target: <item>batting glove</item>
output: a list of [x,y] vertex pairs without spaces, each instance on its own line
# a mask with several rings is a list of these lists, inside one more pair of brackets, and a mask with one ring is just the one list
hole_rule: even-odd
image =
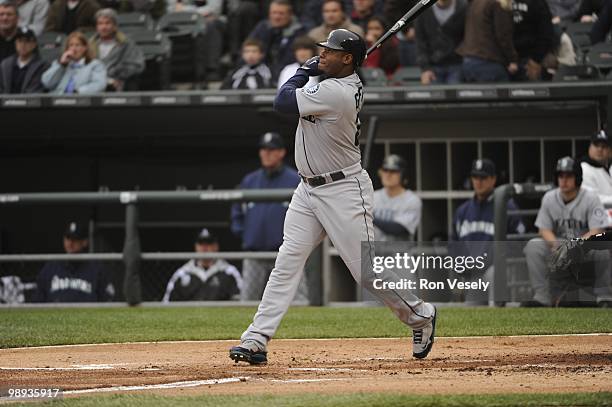
[[323,72],[318,68],[319,60],[319,56],[315,56],[307,60],[307,61],[299,68],[304,70],[310,76],[318,76],[322,74]]

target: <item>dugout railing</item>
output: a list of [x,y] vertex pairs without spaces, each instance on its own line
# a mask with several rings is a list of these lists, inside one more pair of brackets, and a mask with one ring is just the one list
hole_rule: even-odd
[[65,205],[69,204],[86,205],[123,205],[125,209],[125,235],[122,253],[44,254],[0,254],[0,263],[56,261],[107,261],[122,262],[124,266],[123,291],[127,304],[136,305],[142,302],[141,277],[141,262],[159,260],[218,259],[234,260],[251,259],[275,259],[278,252],[251,252],[247,251],[204,253],[178,252],[142,252],[139,231],[139,206],[149,204],[167,204],[225,202],[229,203],[238,202],[289,201],[293,193],[293,189],[260,189],[258,190],[217,190],[195,191],[147,191],[101,192],[44,193],[0,194],[0,207],[19,205]]
[[[515,245],[511,242],[525,242],[532,238],[539,236],[533,227],[531,232],[523,233],[507,233],[508,216],[519,216],[525,222],[534,220],[538,213],[540,207],[527,209],[523,208],[508,211],[508,203],[510,199],[527,199],[540,201],[544,194],[554,188],[552,184],[515,183],[502,185],[496,188],[494,195],[494,223],[495,227],[494,264],[495,269],[494,278],[494,298],[497,305],[502,305],[507,302],[519,302],[531,299],[531,284],[528,276],[525,258],[522,251],[511,250]],[[610,212],[612,205],[605,203],[605,207]],[[611,218],[610,213],[607,218]]]

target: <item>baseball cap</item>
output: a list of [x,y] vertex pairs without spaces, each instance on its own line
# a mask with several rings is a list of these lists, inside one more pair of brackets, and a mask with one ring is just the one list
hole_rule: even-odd
[[610,145],[610,140],[605,130],[600,130],[600,131],[594,134],[591,138],[591,143],[595,143],[602,142],[607,144]]
[[217,243],[218,241],[216,237],[206,228],[203,228],[199,233],[196,238],[196,243],[203,244],[208,244]]
[[470,175],[473,176],[483,177],[492,176],[496,176],[496,169],[495,165],[491,160],[486,158],[477,159],[472,162],[472,166]]
[[15,36],[15,39],[23,39],[36,41],[37,40],[36,35],[34,31],[27,27],[19,27]]
[[74,240],[83,240],[88,238],[88,228],[84,224],[74,221],[72,221],[67,224],[63,237]]
[[382,170],[393,171],[401,171],[405,169],[406,163],[404,159],[398,155],[394,154],[391,154],[384,159],[382,166]]
[[261,148],[278,149],[285,148],[284,142],[282,138],[279,133],[273,132],[267,132],[260,138],[259,147]]

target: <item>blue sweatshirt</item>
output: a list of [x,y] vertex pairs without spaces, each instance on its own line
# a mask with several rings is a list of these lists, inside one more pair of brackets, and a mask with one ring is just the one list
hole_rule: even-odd
[[92,302],[111,301],[115,293],[114,287],[111,281],[109,270],[105,269],[100,262],[49,262],[44,265],[37,278],[37,290],[35,302]]
[[[231,216],[232,220],[231,229],[234,234],[242,239],[243,250],[260,251],[277,251],[283,240],[283,228],[288,202],[245,202],[232,205]],[[248,174],[243,179],[240,185],[242,189],[290,188],[295,190],[301,179],[296,171],[283,165],[280,169],[270,174],[262,168]]]
[[[481,256],[487,253],[487,266],[493,263],[492,247],[490,242],[494,241],[495,232],[494,223],[494,204],[493,193],[484,201],[480,201],[475,197],[465,202],[456,210],[453,221],[453,232],[452,241],[455,242],[451,247],[451,253],[456,256],[458,255]],[[508,233],[525,233],[525,228],[519,216],[509,216],[507,222],[507,229]],[[513,200],[509,200],[508,205],[508,210],[516,210],[518,208]],[[457,242],[467,242],[464,244],[457,244]]]

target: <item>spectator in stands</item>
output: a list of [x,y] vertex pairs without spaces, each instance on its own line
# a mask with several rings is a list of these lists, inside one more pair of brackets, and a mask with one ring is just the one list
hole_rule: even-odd
[[38,36],[43,32],[49,11],[49,0],[17,0],[16,5],[17,3],[19,18],[19,26],[23,27],[27,27],[33,30],[36,36]]
[[[309,59],[316,55],[318,51],[316,44],[309,36],[303,36],[296,39],[293,44],[294,55],[296,62],[295,62],[284,67],[280,73],[278,81],[278,89],[290,78],[294,75],[299,67]],[[307,88],[315,85],[319,82],[317,76],[311,76],[305,86]]]
[[[242,283],[242,278],[236,267],[221,259],[192,259],[179,268],[171,277],[162,300],[163,302],[176,301],[208,301],[231,300],[234,296],[239,294]],[[219,246],[218,239],[205,228],[199,233],[194,244],[194,251],[198,253],[212,253],[219,252]]]
[[463,56],[463,71],[464,79],[468,82],[497,82],[508,81],[510,74],[515,74],[518,70],[518,56],[513,43],[513,25],[511,0],[472,0],[467,12],[464,40],[456,51]]
[[13,94],[36,93],[41,93],[45,90],[41,80],[42,75],[48,66],[40,57],[38,53],[37,42],[35,32],[28,28],[22,27],[18,31],[15,37],[16,54],[5,59],[0,64],[0,94],[4,93]]
[[105,65],[107,72],[107,90],[112,91],[123,91],[127,81],[135,80],[138,75],[144,71],[145,65],[144,55],[135,43],[118,29],[117,24],[117,14],[113,9],[108,8],[100,9],[96,14],[96,33],[89,41],[89,46],[91,50],[91,56],[98,59]]
[[[247,202],[240,204],[233,204],[231,218],[231,231],[242,240],[242,248],[247,251],[277,251],[283,241],[283,224],[289,203],[267,202],[258,203],[252,202]],[[278,133],[268,132],[261,137],[259,145],[259,154],[261,162],[261,168],[246,175],[240,185],[240,189],[283,188],[296,188],[300,181],[300,177],[294,169],[290,168],[283,163],[286,153],[284,141]],[[243,288],[241,292],[241,300],[260,300],[270,274],[275,264],[274,260],[266,260],[244,259],[242,273],[243,281]],[[298,296],[302,299],[306,298],[307,289],[303,278],[298,289]]]
[[[470,176],[472,187],[474,191],[474,197],[461,205],[455,212],[453,220],[453,226],[452,243],[450,248],[453,255],[467,255],[475,257],[494,252],[492,243],[495,239],[494,206],[493,195],[497,180],[497,174],[495,164],[490,159],[482,158],[473,161]],[[466,302],[476,305],[484,305],[488,304],[490,296],[493,292],[494,269],[493,264],[493,256],[487,256],[485,270],[467,270],[464,275],[466,280],[473,281],[481,279],[491,283],[488,292],[478,292],[471,290],[466,291]],[[516,216],[509,216],[507,222],[508,233],[525,233],[525,228],[520,218]],[[518,209],[512,198],[508,203],[508,210],[514,210]]]
[[224,0],[197,0],[192,3],[179,0],[167,0],[167,8],[168,12],[176,12],[189,11],[196,12],[204,18],[206,22],[206,29],[204,35],[205,46],[204,51],[206,55],[205,59],[207,72],[207,80],[212,81],[216,81],[220,80],[219,75],[220,62],[224,43],[223,32],[225,29],[225,24],[221,18],[223,11]]
[[60,32],[68,35],[76,30],[87,32],[95,30],[95,14],[101,8],[96,0],[54,0],[51,5],[45,27],[45,31]]
[[287,0],[272,0],[269,7],[269,12],[268,19],[260,22],[251,33],[250,37],[259,40],[263,45],[265,55],[264,62],[271,70],[273,78],[273,82],[276,82],[281,69],[294,61],[292,46],[294,39],[306,33],[305,29],[294,15],[291,3]]
[[[46,263],[41,270],[37,278],[37,292],[35,298],[35,302],[91,302],[112,301],[115,295],[115,291],[109,272],[101,263],[93,261],[56,261]],[[76,222],[70,222],[64,232],[63,241],[64,250],[68,254],[78,254],[86,252],[89,244],[87,227]]]
[[436,4],[424,12],[415,23],[415,30],[417,50],[417,61],[421,69],[421,83],[425,85],[434,83],[447,84],[456,84],[462,82],[462,57],[455,52],[457,46],[462,43],[467,5],[466,0],[439,0]]
[[599,197],[603,204],[612,204],[612,175],[610,172],[610,140],[605,130],[601,130],[592,136],[587,155],[580,159],[583,176],[582,187],[592,191],[599,195]]
[[[399,40],[394,36],[386,41],[378,48],[370,54],[363,64],[363,67],[374,68],[382,68],[389,77],[396,71],[399,66],[399,51],[398,46]],[[365,39],[368,47],[374,44],[389,28],[389,26],[383,16],[374,16],[368,21]]]
[[598,15],[598,19],[594,23],[590,35],[592,45],[600,42],[604,42],[607,36],[612,28],[612,0],[604,0],[604,4],[600,14]]
[[582,0],[577,14],[578,20],[583,23],[591,23],[596,21],[604,6],[605,0]]
[[552,20],[551,20],[553,24],[559,24],[562,22],[571,22],[575,21],[578,16],[578,12],[580,5],[580,0],[547,0],[552,16]]
[[[400,66],[413,66],[417,64],[416,57],[416,41],[414,23],[409,23],[396,35],[399,40],[400,62]],[[385,0],[384,2],[383,13],[386,19],[390,24],[394,24],[420,0]]]
[[55,60],[47,71],[43,74],[42,79],[43,84],[51,93],[60,94],[92,94],[103,92],[107,85],[107,75],[105,66],[101,61],[92,58],[91,51],[88,47],[87,38],[80,32],[76,31],[68,36],[64,51],[59,60]]
[[569,269],[564,272],[560,271],[551,274],[547,262],[551,252],[563,240],[581,237],[585,238],[603,231],[608,222],[604,208],[596,193],[581,187],[582,177],[582,169],[580,164],[569,157],[564,157],[558,160],[555,171],[555,183],[557,187],[544,195],[535,223],[539,230],[540,237],[531,239],[524,248],[529,274],[534,295],[532,300],[524,302],[522,306],[545,306],[576,305],[573,299],[565,298],[572,286],[577,284],[590,274],[594,274],[591,283],[594,288],[593,292],[601,306],[610,306],[612,298],[610,294],[610,253],[606,250],[592,250],[585,254],[585,263],[580,265],[580,271],[575,274]]
[[[324,5],[324,0],[306,0],[303,5],[301,15],[299,16],[304,26],[309,30],[322,24],[323,24],[322,6]],[[342,0],[344,8],[347,12],[348,15],[352,8],[352,0]]]
[[416,230],[421,221],[422,201],[416,194],[407,188],[407,162],[397,154],[391,154],[384,159],[383,164],[378,173],[383,187],[374,192],[374,223],[376,241],[411,241],[415,239]]
[[553,51],[554,31],[551,19],[551,13],[545,0],[513,0],[514,29],[513,40],[519,59],[519,69],[516,75],[516,79],[536,81],[541,80],[543,72],[542,63],[546,55]]
[[15,54],[15,38],[18,26],[18,12],[14,3],[10,2],[0,3],[0,61],[10,56]]
[[253,39],[247,39],[244,43],[242,49],[242,58],[244,64],[228,74],[220,88],[223,89],[259,89],[272,87],[272,75],[270,69],[263,61],[264,56],[263,51],[263,47],[260,41]]
[[325,41],[332,30],[339,29],[347,29],[354,32],[363,37],[364,33],[360,27],[352,23],[346,14],[342,0],[324,0],[322,8],[323,23],[309,31],[308,36],[318,43]]
[[364,32],[368,31],[367,30],[367,25],[369,20],[376,15],[382,15],[383,9],[383,1],[379,0],[353,0],[353,9],[350,15],[350,18],[353,23],[361,27]]

